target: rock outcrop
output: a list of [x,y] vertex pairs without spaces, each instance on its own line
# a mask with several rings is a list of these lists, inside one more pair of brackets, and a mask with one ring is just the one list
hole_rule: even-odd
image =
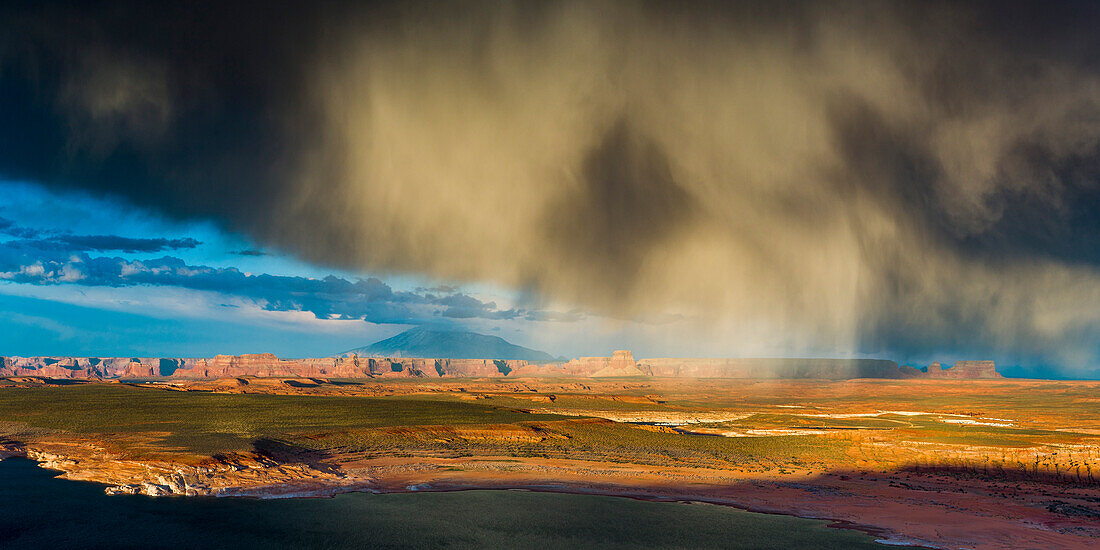
[[573,359],[563,364],[548,365],[537,372],[530,372],[531,375],[557,375],[589,377],[642,376],[643,372],[639,370],[631,352],[627,350],[616,350],[611,357],[584,357]]
[[643,372],[639,368],[630,351],[626,350],[618,350],[613,352],[612,357],[587,357],[571,361],[564,367],[579,373],[583,376],[600,377],[644,376]]
[[1002,377],[995,369],[995,365],[993,361],[985,360],[978,361],[972,360],[966,360],[962,361],[957,361],[954,366],[948,369],[943,369],[939,362],[935,362],[928,367],[923,377],[939,379],[993,379]]

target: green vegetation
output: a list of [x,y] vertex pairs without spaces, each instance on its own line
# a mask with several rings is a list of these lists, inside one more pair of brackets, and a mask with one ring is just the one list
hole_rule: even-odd
[[222,394],[165,391],[121,385],[89,384],[32,388],[4,388],[0,393],[0,421],[20,422],[33,427],[70,432],[108,434],[164,433],[163,445],[203,454],[251,449],[253,441],[263,438],[284,438],[295,434],[331,432],[391,426],[492,424],[517,422],[523,420],[553,420],[561,417],[526,413],[517,410],[479,404],[405,399],[332,396],[319,397],[278,395]]
[[468,456],[504,456],[583,459],[611,463],[706,466],[715,468],[746,467],[765,469],[782,464],[803,464],[841,459],[845,443],[834,439],[785,436],[742,438],[731,438],[703,435],[657,432],[622,423],[568,421],[564,422],[524,422],[509,426],[495,426],[482,432],[434,430],[358,430],[288,439],[288,443],[319,451],[335,450],[342,454],[353,454],[358,457],[411,456],[461,457]]

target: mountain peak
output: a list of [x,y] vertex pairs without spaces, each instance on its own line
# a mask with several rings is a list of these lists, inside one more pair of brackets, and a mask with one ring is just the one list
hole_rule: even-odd
[[500,337],[465,331],[418,326],[394,336],[363,347],[357,348],[343,352],[338,356],[384,357],[471,359],[515,359],[536,362],[554,361],[556,359],[548,353],[515,345]]

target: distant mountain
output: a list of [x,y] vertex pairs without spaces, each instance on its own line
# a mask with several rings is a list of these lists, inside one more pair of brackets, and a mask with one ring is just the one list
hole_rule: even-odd
[[338,355],[346,358],[354,354],[360,357],[448,358],[453,359],[500,359],[523,360],[534,362],[545,362],[558,360],[548,353],[515,345],[499,337],[469,332],[417,327],[367,346],[350,350]]

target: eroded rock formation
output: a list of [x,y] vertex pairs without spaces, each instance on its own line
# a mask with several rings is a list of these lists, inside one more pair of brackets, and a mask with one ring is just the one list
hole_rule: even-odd
[[948,379],[984,379],[999,378],[1003,377],[995,370],[995,365],[993,361],[983,360],[979,361],[973,360],[965,360],[963,361],[957,361],[954,366],[948,369],[943,369],[939,362],[935,362],[929,366],[926,373],[923,373],[925,378]]
[[164,358],[118,358],[45,356],[41,357],[1,357],[0,376],[39,376],[55,378],[87,379],[92,378],[137,378],[167,376],[195,360],[190,359]]

